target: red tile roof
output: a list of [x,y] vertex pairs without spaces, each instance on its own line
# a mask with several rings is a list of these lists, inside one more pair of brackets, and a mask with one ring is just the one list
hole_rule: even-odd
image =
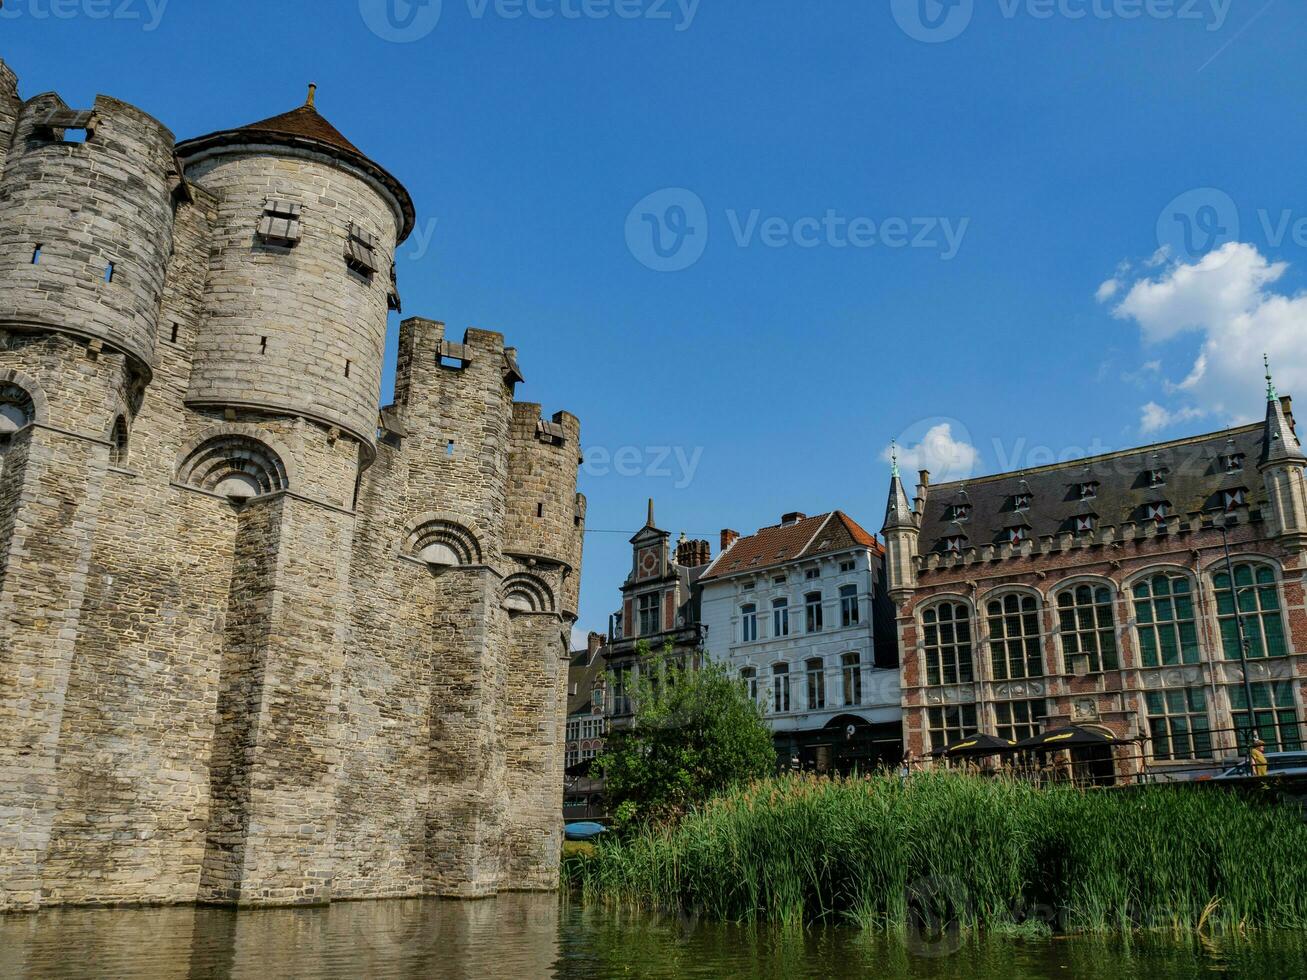
[[799,520],[794,523],[763,528],[754,535],[742,538],[719,556],[702,576],[701,582],[751,571],[760,571],[796,560],[848,549],[855,546],[867,547],[879,556],[883,549],[874,537],[840,510],[829,513]]

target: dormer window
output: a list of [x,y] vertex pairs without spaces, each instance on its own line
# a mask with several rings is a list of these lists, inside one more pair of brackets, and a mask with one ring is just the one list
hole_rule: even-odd
[[377,273],[381,265],[378,239],[354,223],[349,224],[348,237],[345,255],[346,261],[350,268],[357,273],[368,278]]
[[1244,454],[1231,453],[1222,457],[1222,462],[1226,473],[1237,473],[1243,471],[1246,458]]
[[1169,470],[1162,468],[1160,469],[1153,469],[1148,472],[1151,487],[1158,487],[1166,485]]
[[265,203],[264,210],[257,232],[259,239],[266,244],[284,247],[293,247],[301,240],[301,226],[302,204],[268,198]]
[[1075,520],[1076,533],[1091,533],[1095,531],[1097,522],[1096,516],[1092,515],[1077,516]]
[[1156,521],[1160,523],[1165,521],[1170,515],[1170,505],[1166,502],[1158,502],[1147,505],[1146,510],[1146,515],[1147,519]]
[[1030,510],[1033,499],[1033,495],[1027,491],[1014,495],[1013,500],[1013,509],[1018,512]]
[[951,554],[961,554],[965,547],[966,543],[966,538],[960,535],[946,537],[943,542],[945,552]]
[[1223,492],[1223,502],[1225,511],[1231,511],[1246,506],[1247,502],[1247,491],[1243,488],[1234,488]]
[[1007,532],[1007,537],[1008,543],[1015,546],[1020,544],[1029,539],[1029,530],[1023,526],[1010,528]]
[[967,504],[955,504],[950,507],[949,514],[950,520],[956,522],[964,522],[969,519],[971,511],[971,505]]
[[1079,496],[1081,500],[1091,500],[1097,498],[1100,484],[1096,482],[1087,482],[1079,485]]

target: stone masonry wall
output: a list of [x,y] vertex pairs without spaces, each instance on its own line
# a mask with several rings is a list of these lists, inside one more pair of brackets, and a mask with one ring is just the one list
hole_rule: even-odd
[[[262,147],[194,161],[182,185],[173,170],[172,135],[140,111],[101,96],[90,143],[51,143],[30,114],[66,109],[55,95],[29,102],[0,179],[0,395],[29,412],[31,423],[0,439],[0,912],[62,904],[211,902],[250,906],[431,894],[467,897],[557,885],[567,637],[575,615],[581,540],[575,490],[579,425],[562,414],[563,446],[535,439],[536,407],[516,408],[501,334],[469,329],[460,348],[445,347],[443,325],[420,319],[402,324],[396,400],[378,440],[378,387],[389,269],[369,282],[345,269],[342,224],[357,219],[380,238],[387,261],[396,235],[391,207],[350,166],[307,151]],[[260,247],[252,237],[266,195],[305,203],[304,240],[292,251]],[[11,72],[0,62],[0,158],[19,107]],[[82,274],[107,260],[116,266],[112,283]]]

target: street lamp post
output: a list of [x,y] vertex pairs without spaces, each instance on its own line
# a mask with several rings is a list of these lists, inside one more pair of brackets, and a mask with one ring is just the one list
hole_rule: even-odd
[[1223,518],[1220,524],[1214,524],[1222,536],[1226,568],[1229,579],[1231,596],[1234,607],[1234,616],[1238,631],[1240,651],[1240,659],[1248,716],[1248,746],[1250,751],[1256,730],[1252,685],[1249,674],[1248,656],[1249,642],[1245,629],[1228,535],[1227,519]]

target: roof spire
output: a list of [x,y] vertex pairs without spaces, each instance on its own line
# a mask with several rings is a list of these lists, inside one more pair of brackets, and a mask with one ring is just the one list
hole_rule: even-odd
[[314,83],[310,82],[308,86],[308,93],[305,105],[313,107],[315,105],[317,85]]
[[898,461],[897,443],[896,440],[892,440],[891,445],[892,476],[896,478],[900,476]]
[[1274,401],[1278,399],[1278,394],[1273,379],[1269,362],[1269,355],[1264,353],[1264,361],[1266,368],[1267,394],[1268,401]]
[[646,527],[655,527],[655,521],[654,500],[652,497],[648,499],[648,513]]

